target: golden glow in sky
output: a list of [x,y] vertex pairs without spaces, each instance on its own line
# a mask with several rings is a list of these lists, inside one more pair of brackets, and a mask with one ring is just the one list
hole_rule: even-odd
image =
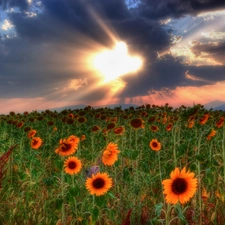
[[136,56],[131,56],[128,54],[128,50],[127,45],[123,42],[117,42],[115,46],[112,50],[107,50],[97,53],[95,57],[94,56],[93,64],[94,68],[100,72],[104,77],[104,82],[108,82],[113,80],[123,75],[130,73],[135,72],[140,69],[142,65],[142,61],[140,57]]

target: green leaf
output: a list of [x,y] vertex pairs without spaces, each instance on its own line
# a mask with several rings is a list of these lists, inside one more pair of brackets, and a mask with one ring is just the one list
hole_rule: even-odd
[[178,204],[177,203],[174,207],[175,211],[178,215],[178,218],[182,221],[187,225],[188,223],[186,220],[185,216],[183,214],[181,206]]
[[110,197],[115,199],[117,197],[111,192],[107,192],[107,195]]
[[96,207],[94,207],[92,211],[92,217],[93,221],[97,221],[99,214],[99,209]]
[[95,201],[96,205],[100,207],[104,206],[106,202],[105,196],[96,196]]
[[163,203],[158,203],[160,204],[155,205],[155,210],[157,218],[158,217],[160,217],[163,205]]

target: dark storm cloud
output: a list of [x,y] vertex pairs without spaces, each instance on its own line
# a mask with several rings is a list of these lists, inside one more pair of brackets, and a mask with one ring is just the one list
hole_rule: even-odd
[[223,0],[187,0],[183,1],[177,0],[142,0],[141,3],[136,11],[136,13],[137,13],[147,18],[152,19],[163,19],[171,17],[174,18],[178,18],[182,17],[186,15],[193,15],[193,16],[203,12],[220,10],[225,8],[225,1]]
[[198,41],[194,41],[196,42],[193,42],[193,45],[190,50],[197,56],[199,56],[204,57],[203,52],[208,54],[205,57],[215,59],[214,60],[225,65],[225,42],[223,41],[218,42],[214,42],[202,43]]
[[[197,66],[199,67],[194,66],[190,66],[188,67],[187,68],[191,75],[192,74],[198,78],[200,78],[210,82],[215,83],[220,81],[224,81],[225,75],[225,66]],[[205,84],[207,84],[206,82]]]

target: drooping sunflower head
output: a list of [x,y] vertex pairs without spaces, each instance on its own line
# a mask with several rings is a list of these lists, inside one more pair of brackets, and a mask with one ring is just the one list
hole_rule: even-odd
[[93,195],[99,196],[103,195],[108,192],[108,191],[112,186],[112,178],[109,177],[107,173],[102,173],[98,172],[96,175],[92,174],[92,176],[91,178],[87,178],[86,183],[85,185],[88,190],[92,196]]
[[82,165],[81,161],[76,157],[74,156],[72,156],[70,157],[64,161],[64,168],[65,166],[64,170],[65,172],[71,175],[79,173],[81,169]]
[[224,117],[221,117],[216,123],[217,128],[218,128],[222,127],[225,119]]
[[16,124],[16,127],[19,128],[23,127],[24,123],[22,122],[20,122]]
[[202,125],[203,125],[208,121],[209,115],[207,112],[206,114],[205,114],[199,119],[199,123]]
[[77,147],[75,143],[71,141],[69,141],[65,139],[63,141],[61,138],[60,143],[60,147],[59,147],[55,150],[55,154],[56,153],[62,156],[68,156],[74,153],[77,149],[76,147]]
[[163,192],[166,196],[166,201],[169,203],[175,204],[179,201],[182,205],[183,204],[189,201],[189,199],[193,197],[197,189],[197,180],[198,179],[194,178],[195,174],[186,170],[186,168],[183,168],[180,172],[179,168],[176,168],[175,170],[171,172],[170,177],[170,179],[163,180],[162,183],[164,186],[164,192]]
[[40,147],[42,144],[42,139],[39,137],[33,137],[31,141],[31,147],[32,149],[36,149],[40,148]]
[[168,123],[166,127],[166,130],[169,131],[172,129],[173,125],[172,123]]
[[95,133],[99,131],[100,130],[102,129],[100,127],[95,125],[96,126],[93,126],[91,130],[92,130],[93,133]]
[[80,138],[74,135],[70,135],[67,139],[67,141],[72,143],[77,146],[79,144],[80,140]]
[[149,144],[150,148],[154,151],[159,151],[161,148],[161,143],[155,139],[152,139]]
[[30,138],[34,137],[37,132],[36,130],[30,130],[27,136],[29,137],[27,138]]
[[111,142],[107,145],[107,146],[103,152],[102,157],[102,161],[104,165],[112,166],[118,159],[118,155],[120,152],[120,150],[118,150],[117,144],[115,144]]

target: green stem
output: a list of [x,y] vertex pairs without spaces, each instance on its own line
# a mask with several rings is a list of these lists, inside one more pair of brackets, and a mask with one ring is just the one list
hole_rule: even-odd
[[[160,155],[160,150],[158,153],[158,158],[159,168],[160,182],[161,185],[160,185],[162,188],[162,173],[161,168]],[[162,192],[162,196],[164,203],[164,207],[165,205],[165,201],[163,193],[163,190]]]
[[[201,194],[201,168],[199,159],[197,164],[198,172],[198,187],[199,191],[198,194],[199,200],[199,204],[200,220],[200,224],[202,224],[202,218],[201,214],[202,210],[202,206],[201,201],[202,201]],[[198,140],[198,155],[200,154],[201,138],[202,138],[201,134]]]
[[222,144],[223,158],[223,169],[224,181],[225,183],[225,124],[223,124],[223,133]]
[[62,200],[63,200],[61,212],[62,214],[62,218],[61,219],[62,225],[65,225],[65,206],[64,191],[64,171],[62,168],[61,175],[61,190]]
[[174,159],[175,169],[177,167],[177,163],[176,150],[176,126],[174,126],[173,131],[172,135],[173,133],[173,153]]

